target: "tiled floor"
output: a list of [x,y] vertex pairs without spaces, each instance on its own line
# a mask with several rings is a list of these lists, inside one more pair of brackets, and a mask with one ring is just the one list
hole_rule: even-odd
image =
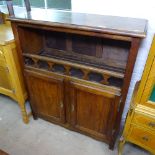
[[[103,143],[88,137],[75,132],[70,131],[64,128],[50,123],[43,120],[39,119],[35,122],[31,117],[30,123],[26,126],[22,121],[20,111],[17,104],[13,101],[7,97],[0,95],[0,148],[11,155],[117,155],[117,143],[114,151],[109,150],[107,145]],[[148,153],[134,145],[130,144],[125,144],[124,151],[123,155],[148,155]]]

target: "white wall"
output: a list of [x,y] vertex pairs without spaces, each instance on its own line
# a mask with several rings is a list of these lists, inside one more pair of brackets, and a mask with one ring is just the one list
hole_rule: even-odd
[[155,32],[155,0],[106,0],[72,0],[72,10],[75,12],[79,12],[90,13],[108,15],[121,16],[126,17],[143,18],[148,19],[149,23],[148,24],[148,31],[146,39],[143,40],[139,50],[132,78],[126,102],[126,104],[123,116],[123,120],[124,120],[127,112],[135,83],[138,80],[140,80],[143,70],[146,60],[149,50],[154,32]]

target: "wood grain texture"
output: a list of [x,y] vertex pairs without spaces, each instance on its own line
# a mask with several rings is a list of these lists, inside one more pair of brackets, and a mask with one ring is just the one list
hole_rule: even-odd
[[[54,78],[43,75],[33,72],[27,72],[29,71],[25,72],[27,80],[28,88],[28,90],[31,90],[31,92],[29,92],[31,99],[31,101],[33,105],[36,112],[36,115],[42,115],[48,117],[49,117],[55,121],[65,122],[64,121],[64,101],[63,96],[64,98],[63,92],[64,94],[63,87],[63,79],[54,79]],[[44,92],[46,93],[43,93]]]
[[89,133],[93,135],[103,137],[107,135],[107,131],[109,130],[107,125],[108,123],[112,123],[109,116],[112,115],[111,110],[114,104],[115,96],[104,96],[105,92],[99,91],[94,88],[88,87],[74,83],[71,85],[70,93],[71,93],[70,97],[71,107],[71,111],[72,125],[79,130]]

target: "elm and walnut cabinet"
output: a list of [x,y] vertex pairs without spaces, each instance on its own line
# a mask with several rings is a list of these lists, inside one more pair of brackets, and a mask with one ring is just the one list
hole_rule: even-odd
[[18,53],[23,71],[28,90],[34,118],[42,118],[60,125],[72,130],[80,132],[107,143],[112,150],[115,140],[119,130],[120,121],[124,106],[136,57],[141,40],[146,36],[147,21],[142,19],[137,19],[118,17],[87,14],[53,10],[43,10],[40,12],[36,11],[31,11],[26,14],[14,15],[9,18],[11,22],[15,37],[18,49]]

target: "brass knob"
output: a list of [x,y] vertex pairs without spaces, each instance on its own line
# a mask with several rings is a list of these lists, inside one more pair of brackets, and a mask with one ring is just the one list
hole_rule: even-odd
[[147,142],[149,139],[149,138],[145,136],[141,138],[143,139],[143,140]]
[[148,125],[149,127],[153,127],[154,129],[155,125],[155,122],[149,122]]
[[74,104],[72,104],[71,107],[71,111],[74,112]]

